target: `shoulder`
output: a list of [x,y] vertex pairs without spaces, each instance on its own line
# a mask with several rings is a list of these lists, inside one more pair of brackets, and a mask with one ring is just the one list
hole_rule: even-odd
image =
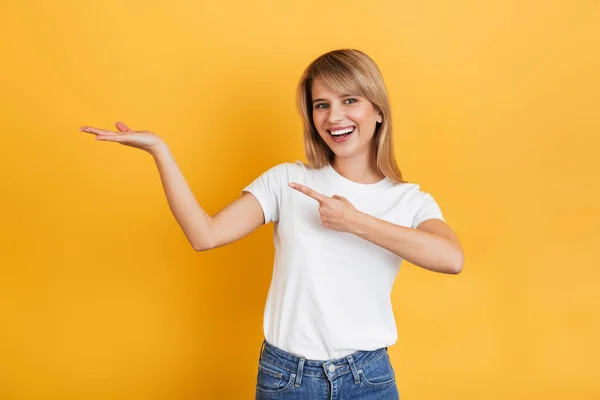
[[402,183],[394,183],[393,186],[402,190],[409,194],[414,198],[421,199],[432,194],[428,191],[422,189],[421,184],[413,182],[404,182]]
[[394,194],[399,197],[415,200],[421,198],[425,192],[421,191],[421,188],[419,184],[410,182],[402,182],[400,183],[392,182],[392,184],[386,187],[387,191]]
[[302,162],[302,161],[297,160],[294,162],[288,162],[284,163],[284,164],[289,171],[299,172],[303,172],[312,169],[308,165]]
[[270,181],[274,181],[289,182],[295,180],[304,175],[310,170],[310,167],[300,161],[296,161],[294,162],[283,162],[272,166],[262,174],[262,178]]
[[273,170],[282,171],[280,170],[296,171],[305,170],[311,168],[309,166],[300,161],[296,160],[295,162],[283,162],[275,165],[270,168],[269,170]]
[[268,170],[282,176],[295,177],[306,173],[311,170],[310,166],[309,166],[304,163],[300,161],[296,160],[295,162],[285,162],[275,165]]
[[396,198],[398,202],[408,205],[412,205],[418,208],[419,207],[427,203],[435,202],[435,201],[431,193],[422,189],[420,183],[404,182],[402,183],[394,183],[387,188],[390,195]]

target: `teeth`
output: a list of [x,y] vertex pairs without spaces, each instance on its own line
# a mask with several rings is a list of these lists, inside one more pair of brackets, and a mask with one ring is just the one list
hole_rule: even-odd
[[331,131],[331,134],[334,135],[339,135],[352,132],[354,129],[352,126],[351,128],[347,128],[342,130],[335,131]]

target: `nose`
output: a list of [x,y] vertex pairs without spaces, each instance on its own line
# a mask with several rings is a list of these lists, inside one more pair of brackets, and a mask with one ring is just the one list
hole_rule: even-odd
[[328,122],[331,123],[336,123],[342,121],[344,117],[343,108],[339,105],[332,103],[330,106],[330,111],[328,117]]

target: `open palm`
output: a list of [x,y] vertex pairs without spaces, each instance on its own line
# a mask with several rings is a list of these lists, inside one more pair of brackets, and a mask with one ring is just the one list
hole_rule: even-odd
[[90,133],[96,135],[96,140],[110,141],[120,143],[124,145],[140,149],[152,154],[158,147],[164,143],[159,136],[149,131],[144,130],[138,131],[131,130],[125,123],[119,121],[115,125],[118,131],[110,131],[87,126],[82,126],[79,131]]

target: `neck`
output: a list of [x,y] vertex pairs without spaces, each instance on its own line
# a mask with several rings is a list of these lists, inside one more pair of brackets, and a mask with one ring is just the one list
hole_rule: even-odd
[[374,161],[370,153],[367,152],[358,156],[344,158],[344,157],[335,156],[331,163],[332,167],[341,175],[350,180],[357,183],[366,184],[376,183],[382,180],[385,176],[377,171]]

